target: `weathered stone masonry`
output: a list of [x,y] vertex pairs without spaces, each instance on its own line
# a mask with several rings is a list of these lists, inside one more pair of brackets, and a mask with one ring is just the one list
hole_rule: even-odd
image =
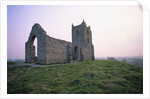
[[[32,28],[30,35],[27,42],[25,44],[25,62],[34,63],[48,64],[49,63],[59,63],[66,62],[68,63],[72,61],[79,61],[90,60],[94,60],[94,47],[92,43],[92,33],[90,29],[90,27],[87,27],[85,22],[83,21],[80,25],[76,26],[73,26],[72,24],[72,43],[66,41],[53,38],[48,36],[44,30],[40,25],[36,23]],[[35,56],[35,47],[33,44],[34,40],[37,36],[37,56]]]

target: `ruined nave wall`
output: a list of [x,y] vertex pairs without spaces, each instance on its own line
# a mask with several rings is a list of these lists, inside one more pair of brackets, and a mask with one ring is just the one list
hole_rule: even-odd
[[73,43],[69,42],[63,40],[57,39],[47,36],[46,39],[46,59],[47,63],[59,63],[63,62],[62,63],[66,62],[70,62],[71,61],[72,53],[72,48],[71,50],[72,46],[72,44]]

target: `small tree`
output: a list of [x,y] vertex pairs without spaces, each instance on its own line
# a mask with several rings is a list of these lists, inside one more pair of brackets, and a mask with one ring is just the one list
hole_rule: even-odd
[[127,60],[125,59],[121,60],[124,62],[127,62]]
[[114,61],[118,61],[113,57],[108,57],[108,60]]

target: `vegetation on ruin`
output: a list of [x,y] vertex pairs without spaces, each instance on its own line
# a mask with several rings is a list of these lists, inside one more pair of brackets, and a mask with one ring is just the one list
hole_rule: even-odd
[[39,67],[32,67],[28,66],[22,67],[8,66],[7,85],[7,90],[8,94],[39,94],[64,94],[62,93],[69,94],[142,94],[143,92],[143,68],[139,67],[126,63],[116,61],[106,60],[95,60],[91,61],[88,61],[71,64],[67,64],[63,65],[57,64],[55,66]]

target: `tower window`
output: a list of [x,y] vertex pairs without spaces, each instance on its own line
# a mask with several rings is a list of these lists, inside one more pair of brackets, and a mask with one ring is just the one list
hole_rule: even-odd
[[87,43],[89,43],[89,38],[87,38]]
[[78,37],[79,33],[79,30],[76,30],[76,34]]
[[75,53],[77,53],[78,49],[77,45],[75,48]]
[[87,29],[87,36],[89,36],[89,31]]

